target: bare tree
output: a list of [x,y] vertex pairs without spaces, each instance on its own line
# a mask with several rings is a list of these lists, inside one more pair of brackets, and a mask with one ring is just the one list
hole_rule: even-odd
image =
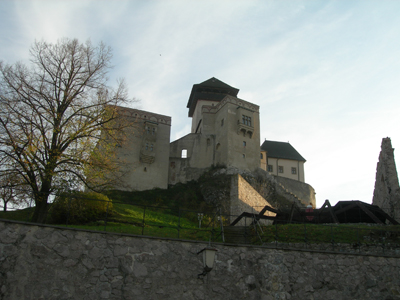
[[[29,68],[23,64],[8,65],[0,63],[0,177],[14,171],[31,189],[35,203],[35,209],[32,222],[45,222],[48,206],[49,194],[65,187],[66,182],[83,184],[92,188],[91,183],[100,181],[89,181],[86,172],[101,169],[109,173],[118,170],[118,165],[112,159],[112,142],[119,143],[123,132],[122,128],[130,125],[126,122],[118,121],[118,106],[128,101],[124,82],[118,82],[117,89],[108,87],[106,74],[110,67],[111,49],[103,44],[94,47],[90,42],[80,43],[75,39],[63,39],[54,44],[43,42],[35,42],[30,51],[32,64]],[[106,143],[102,143],[101,139],[107,139]]]
[[3,203],[3,211],[7,211],[9,203],[14,206],[23,206],[28,204],[30,199],[29,193],[30,194],[29,190],[24,182],[18,177],[16,173],[9,173],[0,177],[0,198]]

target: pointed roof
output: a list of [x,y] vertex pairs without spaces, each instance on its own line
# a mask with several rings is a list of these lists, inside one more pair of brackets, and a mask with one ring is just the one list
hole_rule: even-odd
[[194,84],[187,104],[187,108],[189,108],[189,117],[192,117],[198,100],[201,99],[201,100],[220,101],[226,96],[229,95],[236,97],[239,91],[239,90],[225,83],[214,77],[213,77],[199,84]]
[[267,157],[276,158],[287,159],[301,161],[306,161],[296,150],[290,143],[274,141],[265,140],[263,144],[261,146],[261,150],[263,150],[267,152]]

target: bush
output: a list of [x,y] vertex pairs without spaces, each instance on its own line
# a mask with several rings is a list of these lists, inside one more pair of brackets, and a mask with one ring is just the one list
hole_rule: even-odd
[[104,218],[106,214],[112,212],[112,201],[105,195],[93,192],[74,192],[70,193],[64,193],[56,198],[50,210],[51,215],[51,219],[53,223],[83,224]]

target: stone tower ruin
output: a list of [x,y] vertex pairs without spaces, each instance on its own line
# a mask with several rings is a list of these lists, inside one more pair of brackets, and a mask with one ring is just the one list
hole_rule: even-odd
[[379,161],[377,165],[376,178],[373,199],[372,203],[378,206],[392,217],[398,221],[400,221],[400,190],[398,176],[395,163],[394,154],[394,150],[392,147],[390,138],[382,138],[381,151],[379,157]]

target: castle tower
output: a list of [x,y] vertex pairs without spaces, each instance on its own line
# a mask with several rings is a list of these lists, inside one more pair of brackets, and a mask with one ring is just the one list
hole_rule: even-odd
[[[171,144],[170,153],[170,159],[172,170],[170,167],[170,183],[182,182],[186,180],[198,179],[196,174],[201,174],[206,169],[214,165],[222,165],[228,167],[234,167],[244,170],[252,171],[260,167],[260,143],[259,106],[238,98],[237,97],[239,90],[213,77],[199,84],[194,84],[187,104],[188,114],[192,119],[191,133]],[[184,149],[185,157],[180,156]]]

